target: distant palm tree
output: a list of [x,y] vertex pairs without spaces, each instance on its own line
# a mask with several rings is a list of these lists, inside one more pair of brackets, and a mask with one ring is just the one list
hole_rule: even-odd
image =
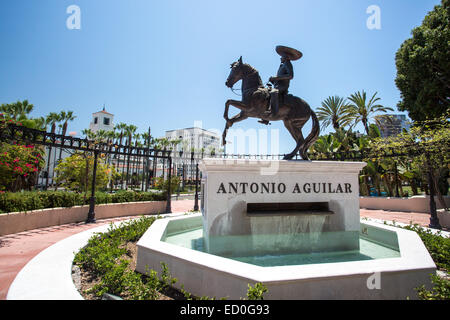
[[42,117],[32,119],[34,123],[33,128],[39,130],[47,131],[47,127],[49,123],[48,120],[48,118],[44,117],[40,116]]
[[[54,112],[51,112],[46,118],[46,122],[51,125],[51,133],[54,134],[56,129],[56,125],[60,120],[60,115]],[[49,179],[50,168],[51,156],[52,147],[53,146],[49,145],[48,150],[47,169],[47,174],[46,179],[45,190],[47,190]]]
[[395,111],[389,107],[385,107],[379,104],[375,104],[382,98],[376,97],[377,91],[367,102],[367,94],[363,89],[362,93],[359,91],[353,94],[348,98],[352,103],[349,108],[350,108],[350,113],[354,120],[355,125],[361,121],[365,129],[367,135],[369,135],[369,122],[371,118],[375,113],[380,112]]
[[91,140],[95,139],[95,133],[90,129],[84,129],[80,132],[85,136],[86,139]]
[[122,139],[125,132],[127,126],[126,124],[121,122],[122,123],[118,123],[114,128],[119,133],[119,137],[118,144],[121,145],[122,143]]
[[[60,114],[60,121],[62,121],[64,122],[62,128],[62,135],[65,136],[67,131],[68,122],[71,121],[72,121],[77,117],[73,115],[73,111],[67,111],[69,112],[61,111]],[[62,156],[62,148],[60,148],[59,158],[58,159],[58,164],[61,160]]]
[[317,115],[319,120],[322,121],[322,130],[331,125],[332,125],[335,130],[336,131],[341,128],[345,127],[350,124],[353,120],[349,111],[349,105],[346,99],[338,96],[330,96],[322,102],[322,106],[317,109]]
[[[137,128],[136,126],[132,125],[127,125],[125,129],[125,133],[128,138],[127,143],[127,144],[130,148],[132,146],[132,142],[133,134],[136,132]],[[127,161],[126,183],[126,188],[128,188],[129,175],[130,163],[130,154],[128,154]]]
[[8,104],[2,104],[0,107],[0,112],[6,113],[5,114],[5,115],[15,120],[22,120],[27,119],[27,115],[33,110],[34,106],[27,101],[29,100],[26,100],[22,101],[18,101],[14,103]]

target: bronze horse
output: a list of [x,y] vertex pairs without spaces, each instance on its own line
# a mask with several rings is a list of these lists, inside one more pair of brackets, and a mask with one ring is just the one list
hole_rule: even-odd
[[[260,77],[258,71],[251,66],[242,62],[242,56],[238,61],[231,64],[231,71],[226,83],[227,87],[232,88],[237,81],[242,80],[242,101],[232,100],[228,100],[225,104],[225,109],[224,116],[226,123],[222,138],[222,144],[226,145],[226,137],[228,129],[235,123],[242,121],[250,117],[257,118],[268,121],[277,121],[282,120],[284,124],[296,142],[296,147],[292,152],[284,157],[284,160],[291,160],[299,152],[302,160],[308,160],[307,151],[316,141],[320,132],[320,126],[316,115],[307,103],[302,99],[289,94],[285,96],[280,105],[278,113],[275,115],[265,113],[270,102],[270,88],[264,87]],[[312,130],[305,140],[302,133],[302,128],[311,117],[312,119]],[[230,105],[242,110],[241,112],[230,119],[228,115]]]

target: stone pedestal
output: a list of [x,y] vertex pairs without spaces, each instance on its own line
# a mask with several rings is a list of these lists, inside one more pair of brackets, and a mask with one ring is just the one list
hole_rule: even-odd
[[202,199],[201,206],[206,250],[211,253],[246,254],[247,246],[259,251],[274,246],[269,249],[281,252],[296,248],[296,252],[317,252],[347,250],[355,250],[359,248],[360,217],[359,212],[359,187],[358,174],[365,164],[361,162],[281,161],[205,159],[198,165],[202,173]]

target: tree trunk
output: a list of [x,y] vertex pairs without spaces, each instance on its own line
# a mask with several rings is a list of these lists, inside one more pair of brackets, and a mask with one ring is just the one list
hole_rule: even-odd
[[414,178],[413,178],[409,180],[413,195],[418,195],[418,188],[416,182]]
[[433,174],[432,177],[433,182],[434,186],[434,189],[437,195],[439,201],[443,209],[448,210],[448,208],[441,192],[438,185],[438,179],[439,175],[437,174]]

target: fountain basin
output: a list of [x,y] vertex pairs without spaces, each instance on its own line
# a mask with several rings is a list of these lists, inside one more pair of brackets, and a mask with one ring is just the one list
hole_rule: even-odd
[[[196,214],[177,218],[157,220],[137,243],[138,252],[136,270],[144,274],[148,268],[161,271],[161,262],[166,263],[172,275],[178,279],[178,285],[183,284],[185,289],[195,295],[220,298],[237,299],[245,297],[249,284],[260,282],[264,283],[268,289],[265,299],[397,299],[416,298],[415,288],[425,284],[430,285],[430,274],[435,274],[436,266],[418,235],[414,232],[369,222],[360,222],[360,256],[353,250],[324,252],[320,249],[315,252],[293,252],[288,250],[271,252],[258,250],[251,252],[221,252],[209,253],[201,247],[202,227],[202,214]],[[244,244],[243,240],[249,242],[239,247],[248,247],[251,239],[236,238],[236,243]],[[374,248],[381,248],[381,252],[372,252]],[[230,243],[229,238],[223,243]],[[260,243],[260,238],[254,243]]]

